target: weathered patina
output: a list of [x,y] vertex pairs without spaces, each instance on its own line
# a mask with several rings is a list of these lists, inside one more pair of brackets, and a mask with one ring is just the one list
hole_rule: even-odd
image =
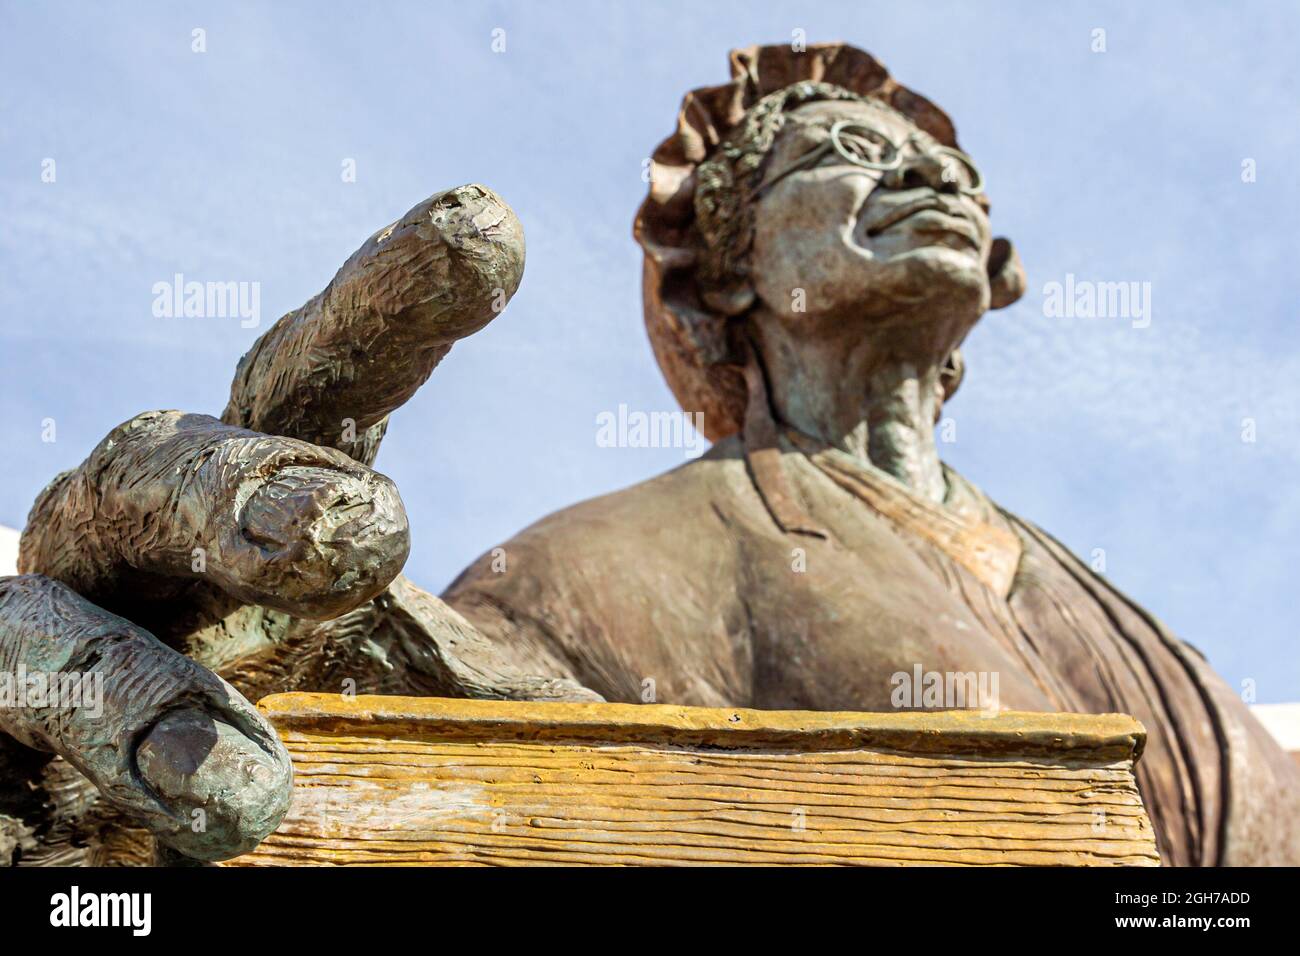
[[293,803],[280,829],[254,851],[232,862],[242,866],[321,865],[918,865],[1151,866],[1159,863],[1150,822],[1143,810],[1131,768],[1144,742],[1141,727],[1124,715],[982,713],[973,711],[860,713],[765,711],[640,704],[537,703],[284,693],[258,704],[293,754],[296,777]]
[[[102,667],[121,710],[98,736],[56,707],[6,710],[0,724],[23,744],[0,739],[0,845],[6,858],[33,863],[143,859],[140,825],[183,854],[208,859],[237,854],[271,830],[288,801],[287,762],[243,700],[288,690],[339,692],[845,711],[954,706],[952,700],[896,699],[899,673],[996,675],[998,709],[1134,715],[1149,733],[1136,776],[1164,861],[1184,865],[1300,862],[1300,772],[1201,657],[1036,526],[1007,512],[939,460],[932,427],[963,375],[960,345],[983,313],[1018,299],[1025,279],[1011,242],[992,236],[982,177],[942,112],[852,46],[750,48],[733,53],[731,82],[687,95],[674,134],[655,151],[651,191],[636,220],[644,253],[646,322],[659,364],[686,411],[702,412],[712,451],[671,473],[547,517],[472,564],[439,600],[396,576],[408,547],[406,522],[392,482],[370,470],[389,413],[415,391],[455,341],[488,323],[518,286],[523,264],[522,230],[503,202],[480,186],[435,196],[366,242],[322,294],[275,325],[241,362],[224,418],[148,412],[114,431],[86,462],[42,493],[22,539],[21,576],[0,581],[0,663],[91,660]],[[174,820],[201,805],[217,817],[202,840],[179,835]],[[233,802],[226,797],[257,764],[265,786]],[[116,656],[98,655],[106,635]]]

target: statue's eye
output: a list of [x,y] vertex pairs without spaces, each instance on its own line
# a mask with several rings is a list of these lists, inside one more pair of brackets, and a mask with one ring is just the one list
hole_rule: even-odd
[[971,157],[957,149],[944,146],[936,146],[932,152],[941,157],[943,168],[943,177],[945,182],[958,182],[961,193],[973,197],[980,196],[984,190],[983,176]]
[[884,134],[868,126],[854,123],[838,122],[831,128],[830,141],[835,152],[845,161],[864,168],[882,170],[894,168],[901,163],[901,154],[897,146]]
[[841,120],[831,127],[829,136],[780,169],[768,175],[750,194],[750,201],[756,199],[777,182],[797,171],[810,169],[821,164],[829,157],[831,162],[846,162],[861,170],[884,171],[896,168],[903,162],[900,150],[887,136],[870,127]]
[[863,136],[855,134],[842,134],[840,139],[846,153],[852,158],[867,162],[879,162],[883,157],[884,150],[881,143],[872,141]]

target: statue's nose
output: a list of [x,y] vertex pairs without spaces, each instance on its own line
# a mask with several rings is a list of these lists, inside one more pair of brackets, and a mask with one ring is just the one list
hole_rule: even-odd
[[938,192],[956,193],[960,190],[959,173],[945,156],[927,152],[907,157],[899,166],[888,172],[884,180],[884,185],[888,188],[901,190],[928,187]]

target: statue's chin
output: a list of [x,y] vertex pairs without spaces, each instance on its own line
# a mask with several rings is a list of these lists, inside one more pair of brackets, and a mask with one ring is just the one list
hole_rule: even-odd
[[929,244],[893,256],[882,264],[880,287],[897,306],[921,306],[930,302],[950,316],[954,310],[972,313],[972,321],[989,308],[991,295],[986,269],[981,254],[967,245]]

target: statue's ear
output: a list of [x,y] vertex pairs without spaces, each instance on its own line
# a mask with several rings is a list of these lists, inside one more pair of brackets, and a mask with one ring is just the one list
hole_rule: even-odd
[[964,360],[959,349],[953,349],[944,364],[940,372],[939,383],[942,390],[942,401],[946,402],[950,399],[960,385],[964,377],[965,369]]
[[993,240],[987,268],[992,296],[990,308],[1001,309],[1011,305],[1020,299],[1026,290],[1027,280],[1020,257],[1009,239],[998,237]]
[[724,289],[706,290],[701,297],[705,304],[711,309],[729,318],[744,314],[752,308],[756,300],[756,294],[752,286],[742,280]]

